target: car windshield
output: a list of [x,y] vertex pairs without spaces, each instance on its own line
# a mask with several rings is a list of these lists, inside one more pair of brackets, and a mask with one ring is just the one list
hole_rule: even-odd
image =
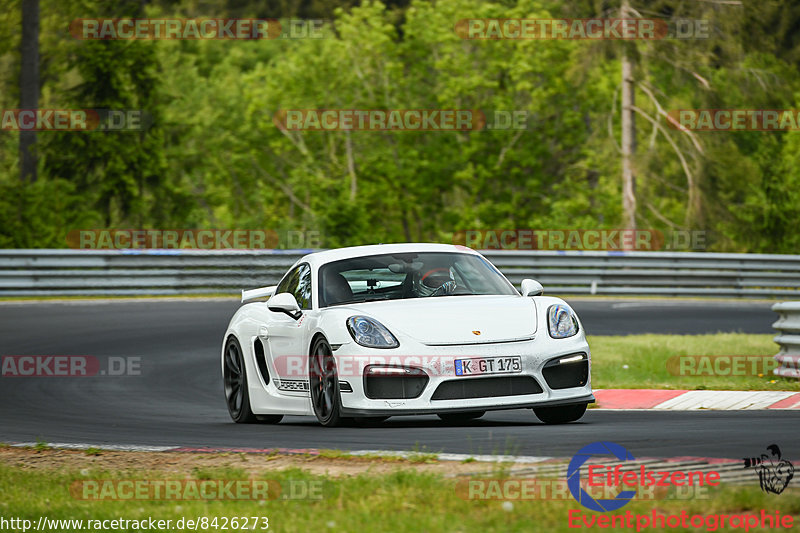
[[512,285],[482,256],[460,253],[432,252],[428,253],[409,253],[387,254],[359,257],[332,262],[321,267],[319,271],[319,296],[321,307],[351,303],[428,297],[470,295],[512,295],[517,294]]

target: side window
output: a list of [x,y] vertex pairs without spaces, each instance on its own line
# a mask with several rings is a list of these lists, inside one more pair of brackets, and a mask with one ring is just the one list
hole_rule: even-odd
[[275,294],[287,293],[294,293],[297,287],[298,283],[297,273],[302,265],[301,265],[287,273],[284,277],[279,283],[276,289]]
[[311,309],[312,305],[311,298],[312,293],[311,288],[311,270],[308,264],[303,264],[298,267],[297,272],[298,283],[294,291],[292,291],[301,309],[306,310]]
[[281,281],[277,287],[275,294],[290,293],[294,295],[301,309],[307,310],[311,308],[311,271],[308,264],[301,264],[289,272]]

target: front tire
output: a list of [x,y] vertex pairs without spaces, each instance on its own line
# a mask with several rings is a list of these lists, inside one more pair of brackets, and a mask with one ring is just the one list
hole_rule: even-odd
[[338,378],[335,359],[332,354],[332,349],[325,338],[319,337],[314,341],[309,358],[309,380],[312,408],[316,417],[323,426],[332,427],[340,425],[342,421]]
[[562,424],[576,421],[582,417],[587,409],[587,404],[579,404],[579,405],[533,408],[535,414],[540,420],[546,424]]
[[223,375],[224,391],[229,412],[232,419],[237,423],[254,423],[258,420],[253,413],[250,405],[245,366],[241,346],[235,337],[231,336],[225,345]]

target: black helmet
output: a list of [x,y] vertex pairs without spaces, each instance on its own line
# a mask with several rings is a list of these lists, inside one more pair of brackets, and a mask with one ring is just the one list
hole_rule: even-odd
[[441,268],[436,268],[429,270],[420,278],[419,291],[422,296],[430,296],[435,293],[440,294],[450,294],[456,289],[456,284],[454,277],[450,268],[445,267]]

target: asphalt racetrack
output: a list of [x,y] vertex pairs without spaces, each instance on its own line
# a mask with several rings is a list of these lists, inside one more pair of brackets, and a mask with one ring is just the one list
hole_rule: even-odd
[[[219,447],[290,448],[328,448],[346,450],[419,450],[473,454],[509,454],[535,456],[570,456],[587,443],[604,439],[624,444],[635,456],[669,457],[692,456],[736,458],[760,454],[770,443],[778,442],[786,457],[800,456],[800,411],[674,412],[590,410],[580,422],[563,426],[544,426],[527,410],[493,412],[466,426],[447,426],[434,416],[396,417],[376,427],[322,428],[312,417],[287,417],[278,425],[236,425],[230,420],[224,403],[218,358],[221,338],[229,319],[239,305],[235,300],[197,300],[181,301],[116,301],[44,303],[0,302],[0,355],[77,355],[141,357],[141,376],[77,378],[32,378],[0,377],[0,442],[30,442],[39,439],[49,442]],[[776,318],[768,303],[673,300],[574,300],[570,300],[590,335],[654,333],[693,334],[723,332],[769,333]]]

